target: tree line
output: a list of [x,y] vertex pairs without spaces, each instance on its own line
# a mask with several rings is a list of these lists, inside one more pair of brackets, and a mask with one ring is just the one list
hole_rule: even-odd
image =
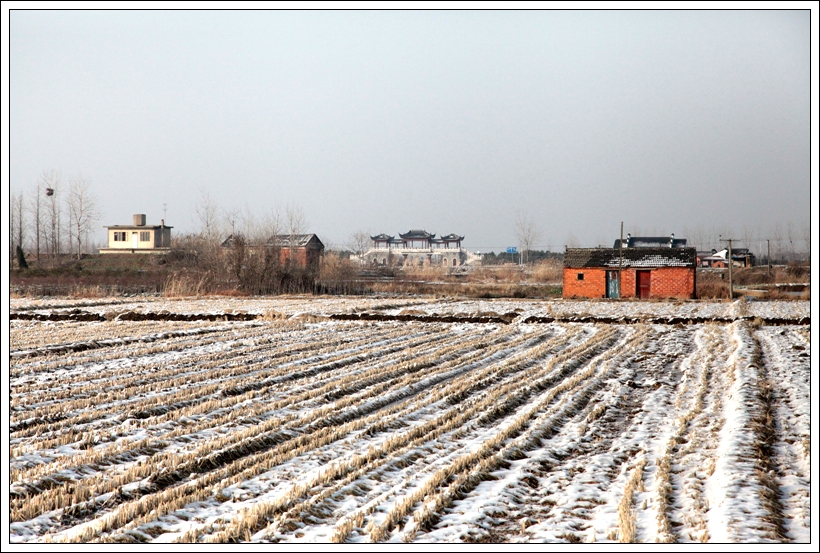
[[91,181],[79,173],[65,177],[58,171],[53,169],[42,172],[28,195],[21,191],[10,193],[9,235],[9,267],[26,268],[26,253],[39,265],[44,259],[57,260],[66,255],[79,258],[88,251],[90,244],[89,237],[100,217],[100,213],[97,200],[91,189]]

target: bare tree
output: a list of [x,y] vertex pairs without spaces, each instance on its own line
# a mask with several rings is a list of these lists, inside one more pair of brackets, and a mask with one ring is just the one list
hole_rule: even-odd
[[235,234],[237,231],[237,225],[240,223],[241,217],[239,210],[235,208],[228,210],[223,208],[224,219],[231,235]]
[[240,227],[243,234],[249,243],[259,241],[258,234],[259,223],[256,217],[247,204],[246,204],[241,211],[235,211],[238,217],[238,221],[236,224]]
[[9,221],[10,239],[9,243],[10,249],[10,265],[12,267],[17,254],[17,247],[24,249],[25,227],[25,222],[24,197],[22,192],[11,195],[10,216]]
[[364,263],[363,255],[370,247],[372,243],[369,233],[362,231],[357,231],[349,238],[345,245],[349,249],[357,256],[360,265]]
[[685,227],[684,232],[690,247],[694,247],[698,250],[707,250],[708,244],[705,243],[704,238],[704,232],[703,225],[699,225],[694,227]]
[[803,238],[806,255],[806,259],[807,263],[810,263],[811,257],[811,225],[804,225],[802,229]]
[[773,257],[779,262],[777,263],[782,263],[782,251],[783,231],[781,226],[779,222],[775,223],[771,229],[771,234],[772,238],[771,240],[774,244],[776,249],[776,253]]
[[303,234],[306,232],[308,225],[306,218],[303,211],[299,206],[292,204],[287,204],[285,212],[287,230],[290,235]]
[[518,212],[515,221],[515,234],[521,248],[525,256],[525,263],[527,263],[530,250],[541,237],[540,233],[534,221],[522,212]]
[[786,233],[789,244],[790,258],[789,262],[794,262],[795,258],[795,254],[794,243],[797,239],[797,230],[793,222],[789,221],[787,225]]
[[266,241],[270,241],[282,233],[283,224],[281,211],[278,206],[269,210],[258,225],[256,231],[260,239]]
[[69,184],[68,207],[70,226],[70,236],[72,242],[76,241],[77,251],[77,259],[81,259],[83,247],[93,226],[98,220],[100,215],[97,207],[96,200],[90,190],[90,181],[80,174],[71,178]]
[[220,232],[218,214],[218,208],[216,204],[204,189],[200,189],[200,201],[195,205],[195,209],[200,225],[200,237],[205,241],[209,248],[213,248],[219,238]]
[[34,246],[37,264],[40,265],[41,245],[42,225],[41,198],[42,184],[39,179],[35,184],[34,196],[30,198],[29,211],[31,214],[31,222],[34,235]]
[[742,236],[744,247],[749,249],[751,252],[752,246],[752,242],[754,233],[752,228],[748,225],[743,225]]
[[61,252],[60,227],[60,207],[58,202],[61,177],[59,171],[52,169],[53,170],[44,171],[39,180],[41,186],[45,192],[46,196],[46,224],[47,228],[45,234],[46,250],[50,256],[57,257]]
[[288,204],[285,209],[285,222],[289,238],[288,244],[289,250],[288,263],[293,262],[293,255],[295,244],[296,235],[304,234],[307,230],[308,224],[303,211],[300,207],[294,204]]

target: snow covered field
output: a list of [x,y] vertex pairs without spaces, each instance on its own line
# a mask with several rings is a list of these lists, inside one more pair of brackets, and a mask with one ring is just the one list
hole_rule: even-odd
[[[12,542],[629,542],[810,542],[810,517],[810,312],[809,301],[649,302],[308,298],[190,299],[139,298],[11,300],[9,457],[11,538]],[[238,313],[265,315],[253,320],[125,320],[123,313],[217,314]],[[101,321],[25,320],[14,315],[104,314]],[[387,320],[340,320],[332,315],[383,314]],[[656,322],[680,317],[721,320],[688,324]],[[428,316],[423,320],[397,320],[402,315]],[[564,322],[568,316],[583,316],[587,322]],[[556,319],[549,322],[526,322],[529,317]],[[792,318],[801,324],[767,322]],[[512,314],[502,322],[491,315]]]

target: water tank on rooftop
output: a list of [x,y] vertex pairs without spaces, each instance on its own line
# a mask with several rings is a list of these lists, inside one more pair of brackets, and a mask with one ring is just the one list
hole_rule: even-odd
[[134,214],[133,218],[134,224],[134,226],[145,226],[146,224],[146,215],[144,214]]

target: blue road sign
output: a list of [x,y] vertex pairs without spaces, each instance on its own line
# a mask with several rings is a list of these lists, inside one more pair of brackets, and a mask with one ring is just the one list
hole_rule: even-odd
[[507,247],[506,252],[507,253],[512,253],[510,254],[517,253],[517,248],[515,247]]

